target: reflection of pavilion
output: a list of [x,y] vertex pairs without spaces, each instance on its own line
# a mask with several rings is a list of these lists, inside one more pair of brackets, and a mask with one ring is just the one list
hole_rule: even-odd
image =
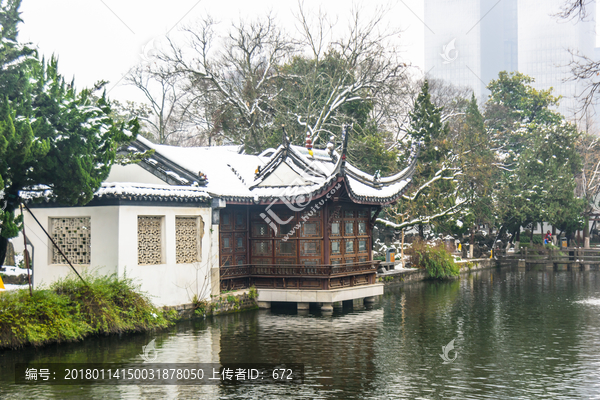
[[[262,155],[256,157],[256,165],[261,165],[260,158],[268,157],[264,166],[257,168],[251,179],[247,179],[244,190],[233,195],[221,195],[226,201],[226,207],[220,210],[219,243],[221,289],[245,288],[253,285],[259,289],[259,305],[269,308],[271,302],[297,302],[299,308],[308,308],[309,303],[323,303],[323,309],[331,309],[332,303],[362,298],[369,299],[383,293],[383,287],[375,281],[378,261],[372,261],[371,242],[373,224],[383,205],[393,202],[404,192],[410,180],[414,164],[392,177],[383,178],[366,174],[346,162],[347,135],[344,135],[341,155],[335,152],[331,142],[326,150],[314,150],[307,138],[307,147],[292,146],[285,137],[279,148],[266,150]],[[236,160],[234,156],[230,159],[232,172],[236,170]]]
[[275,314],[270,311],[261,311],[251,317],[238,314],[223,315],[213,321],[220,326],[220,341],[221,351],[219,357],[220,363],[245,362],[270,362],[301,363],[305,365],[307,377],[313,382],[335,390],[356,384],[357,379],[367,382],[373,381],[377,372],[376,362],[382,338],[381,333],[385,331],[384,322],[385,312],[383,308],[374,309],[329,317],[321,317]]

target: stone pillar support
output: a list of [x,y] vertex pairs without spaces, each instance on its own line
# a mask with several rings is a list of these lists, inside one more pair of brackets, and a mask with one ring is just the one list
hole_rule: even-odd
[[271,302],[262,301],[258,301],[258,307],[261,309],[270,309],[271,307]]

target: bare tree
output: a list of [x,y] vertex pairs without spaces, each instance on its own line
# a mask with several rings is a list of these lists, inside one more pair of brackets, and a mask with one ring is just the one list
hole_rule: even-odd
[[597,210],[600,193],[600,142],[596,136],[588,134],[583,134],[577,144],[578,152],[581,155],[583,167],[580,174],[576,178],[576,193],[578,197],[586,200],[586,205],[584,213],[584,241],[588,247],[589,243],[586,239],[589,238],[590,229],[589,224],[590,216]]
[[177,75],[164,66],[157,63],[139,65],[132,69],[126,78],[126,82],[136,87],[142,91],[148,102],[151,111],[146,115],[140,115],[139,118],[153,140],[160,144],[180,144],[181,135],[185,133],[187,128],[185,121],[181,117],[179,109],[185,101],[186,93],[179,83]]
[[584,89],[578,96],[580,103],[580,111],[585,118],[588,114],[596,103],[596,96],[600,88],[600,61],[594,60],[587,56],[571,50],[572,60],[570,63],[571,76],[565,80],[579,82],[584,84]]
[[[169,38],[170,49],[157,57],[166,62],[177,76],[184,78],[188,85],[186,89],[194,100],[196,106],[201,106],[203,97],[207,94],[219,105],[210,108],[221,115],[229,113],[236,122],[225,135],[236,141],[244,142],[249,151],[259,151],[264,141],[265,130],[271,122],[273,114],[272,103],[278,92],[274,81],[278,76],[278,65],[289,56],[293,49],[288,39],[275,25],[273,16],[269,15],[263,19],[250,22],[242,21],[233,27],[227,36],[221,38],[223,43],[215,43],[217,37],[215,21],[207,16],[197,27],[184,29],[189,39],[188,47],[181,48]],[[212,115],[211,118],[218,119],[219,115]],[[213,128],[219,124],[212,121]]]
[[554,15],[560,18],[568,19],[577,18],[581,20],[585,19],[588,15],[588,11],[586,7],[594,2],[594,0],[567,0],[563,6],[561,7],[561,11]]
[[[591,110],[595,104],[595,97],[600,87],[600,62],[594,60],[586,55],[574,50],[570,50],[572,59],[569,65],[571,72],[571,76],[565,79],[565,81],[574,81],[584,84],[584,89],[577,97],[579,101],[579,108],[573,111],[582,115],[578,120],[580,126],[583,119],[584,124],[588,123],[584,120],[589,118],[590,112],[595,115],[595,111]],[[592,5],[596,2],[592,0],[565,0],[560,12],[554,15],[562,19],[577,19],[583,22],[588,16],[588,6]]]
[[310,53],[310,68],[300,76],[294,76],[302,90],[302,96],[299,96],[297,107],[292,107],[290,111],[300,126],[309,134],[313,142],[318,142],[320,135],[325,132],[325,138],[345,122],[339,115],[340,109],[349,103],[358,102],[373,102],[374,116],[379,124],[393,126],[394,122],[386,119],[392,115],[386,101],[403,90],[402,85],[407,79],[404,73],[407,66],[401,59],[399,50],[394,40],[400,32],[384,25],[385,9],[377,9],[371,18],[364,19],[365,10],[353,9],[345,33],[337,40],[331,39],[333,22],[321,12],[311,17],[301,3],[296,17],[298,21],[299,41],[301,48]]

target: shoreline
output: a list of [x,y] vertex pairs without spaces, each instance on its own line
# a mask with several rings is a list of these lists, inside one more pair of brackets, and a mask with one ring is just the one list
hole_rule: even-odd
[[[208,300],[196,304],[192,303],[162,308],[164,315],[171,314],[170,322],[174,323],[242,312],[258,309],[256,289],[244,289],[241,290],[223,293]],[[400,269],[398,270],[391,270],[381,274],[377,274],[378,281],[384,283],[384,287],[403,285],[405,283],[422,281],[431,279],[427,271],[422,269]],[[30,340],[24,340],[19,343],[4,343],[0,348],[0,352],[7,350],[14,350],[26,346],[42,347],[49,344],[76,342],[84,341],[88,337],[98,335],[111,335],[111,329],[104,331],[100,329],[95,332],[85,332],[81,336],[69,338],[56,337],[49,337],[42,341]],[[473,271],[497,267],[497,262],[493,259],[475,259],[458,263],[466,264],[460,267],[460,275]],[[161,324],[151,324],[150,329],[140,324],[140,326],[117,329],[118,333],[141,332],[164,328]],[[176,318],[172,312],[177,312]]]
[[[377,277],[378,281],[384,284],[384,287],[393,286],[397,286],[409,283],[433,279],[425,269],[415,268],[409,269],[390,270],[384,273],[377,273]],[[497,260],[486,258],[480,258],[455,262],[460,265],[461,265],[459,275],[464,274],[479,270],[495,268],[500,266]]]

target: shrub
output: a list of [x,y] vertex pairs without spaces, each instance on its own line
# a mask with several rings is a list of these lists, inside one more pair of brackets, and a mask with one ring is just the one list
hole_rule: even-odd
[[254,299],[258,297],[258,295],[257,290],[255,286],[251,286],[249,289],[248,298],[250,299]]
[[95,277],[85,274],[86,286],[77,278],[69,278],[58,281],[48,289],[36,290],[31,297],[28,290],[21,290],[5,292],[0,295],[0,348],[14,348],[29,344],[36,346],[54,342],[68,342],[82,339],[87,335],[138,332],[170,326],[169,316],[154,307],[145,295],[141,294],[131,280],[110,276]]
[[536,245],[542,245],[544,241],[543,239],[543,235],[538,234],[534,234],[532,240],[533,244]]
[[411,263],[416,267],[426,269],[430,276],[435,279],[442,279],[459,275],[460,268],[454,261],[452,256],[441,243],[434,247],[430,246],[419,240],[414,242],[410,249],[407,250],[407,254],[411,256]]

